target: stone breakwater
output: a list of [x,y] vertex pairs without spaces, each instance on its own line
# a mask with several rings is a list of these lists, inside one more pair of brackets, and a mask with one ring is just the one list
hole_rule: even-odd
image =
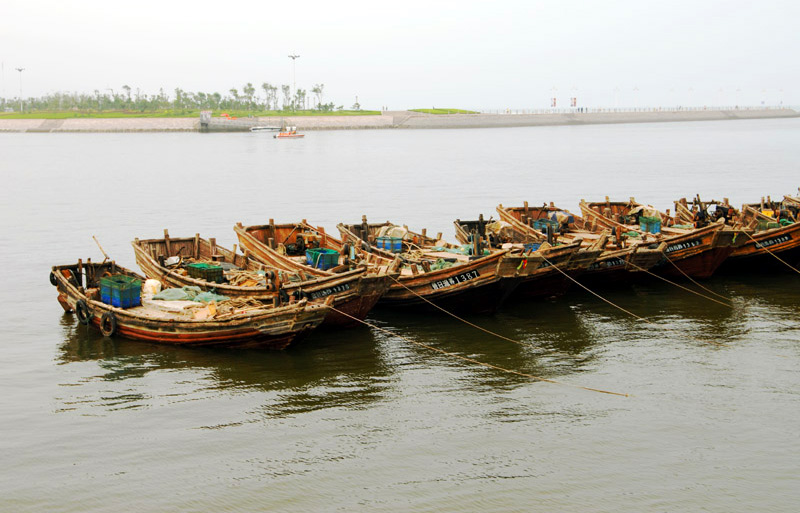
[[371,129],[399,128],[414,129],[478,128],[602,124],[676,122],[800,117],[800,112],[790,109],[734,109],[726,110],[562,113],[524,114],[469,114],[431,115],[405,111],[386,112],[380,115],[350,116],[321,116],[246,118],[229,120],[214,117],[208,126],[202,126],[198,118],[74,118],[54,120],[30,119],[0,119],[0,132],[186,132],[209,131],[247,131],[252,126],[279,126],[282,120],[287,126],[295,126],[300,130]]

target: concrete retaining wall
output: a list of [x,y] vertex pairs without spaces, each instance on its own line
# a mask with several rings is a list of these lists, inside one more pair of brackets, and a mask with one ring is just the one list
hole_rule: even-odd
[[[470,114],[430,115],[405,111],[388,112],[381,115],[353,116],[320,116],[247,118],[230,121],[214,118],[207,131],[247,131],[251,125],[279,126],[282,120],[287,126],[295,126],[300,130],[405,128],[414,129],[511,127],[564,125],[700,121],[799,117],[800,113],[791,109],[767,109],[760,110],[657,111],[651,112],[610,112],[531,114]],[[62,120],[25,120],[0,119],[0,132],[187,132],[202,130],[198,118],[121,118],[105,119],[71,118]]]

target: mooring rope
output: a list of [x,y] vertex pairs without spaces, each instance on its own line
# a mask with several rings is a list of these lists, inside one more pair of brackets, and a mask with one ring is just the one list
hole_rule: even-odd
[[444,313],[458,320],[483,332],[501,339],[523,346],[527,346],[531,345],[504,336],[481,327],[462,318],[443,308],[417,293],[398,280],[393,275],[389,277],[405,289],[413,294],[420,299]]
[[[684,333],[655,323],[643,317],[639,316],[601,296],[579,282],[567,273],[556,266],[545,257],[541,257],[558,271],[570,280],[585,290],[599,299],[637,319],[658,328],[668,331],[677,333],[683,336],[687,335]],[[694,337],[689,337],[698,341],[725,347],[725,344],[719,342],[701,339]]]
[[630,397],[629,394],[569,384],[546,378],[539,377],[534,375],[501,367],[460,355],[420,342],[414,340],[399,334],[357,318],[332,306],[332,310],[340,314],[367,326],[410,343],[447,356],[488,368],[538,381],[600,393],[625,397]]
[[[637,268],[637,269],[677,287],[703,298],[716,303],[733,309],[735,306],[731,303],[719,301],[709,296],[707,296],[689,288],[669,280],[644,268],[640,267],[632,262],[627,262],[632,266]],[[773,321],[774,322],[789,329],[796,329],[797,327],[792,325],[786,324],[779,321]],[[724,298],[728,301],[731,301],[730,298]],[[724,297],[717,294],[720,297]]]
[[[700,293],[696,291],[672,281],[635,264],[632,262],[628,262],[628,264],[636,268],[637,270],[642,271],[667,283],[673,285],[686,291],[708,300],[719,304],[725,306],[732,308],[734,306],[730,303],[726,303]],[[726,301],[730,301],[730,299],[726,297]]]
[[763,249],[779,261],[785,265],[790,269],[799,274],[800,274],[800,270],[799,270],[788,263],[784,260],[779,257],[773,252],[769,250],[766,246],[764,246],[758,242],[746,231],[743,232],[760,248]]
[[713,295],[723,299],[728,300],[729,299],[705,287],[692,278],[687,274],[674,262],[670,260],[665,251],[663,254],[665,259],[671,264],[686,278],[694,284],[700,288],[708,292]]

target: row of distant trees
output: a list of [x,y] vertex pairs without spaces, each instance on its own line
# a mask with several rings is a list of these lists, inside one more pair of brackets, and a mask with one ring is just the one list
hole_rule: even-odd
[[108,89],[104,91],[95,90],[93,94],[85,93],[53,93],[38,98],[16,99],[0,98],[2,107],[17,109],[23,104],[25,110],[61,111],[66,110],[121,110],[145,112],[169,110],[218,110],[273,111],[316,110],[327,112],[344,108],[333,103],[323,103],[324,84],[315,84],[309,92],[299,87],[293,94],[289,85],[276,86],[264,81],[259,90],[250,82],[240,88],[231,88],[226,95],[216,92],[193,92],[176,88],[172,97],[161,88],[157,94],[144,94],[138,88],[134,89],[124,84],[120,90]]

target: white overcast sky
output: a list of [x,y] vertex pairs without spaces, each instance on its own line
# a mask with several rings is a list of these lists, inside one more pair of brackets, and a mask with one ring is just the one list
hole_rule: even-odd
[[0,0],[0,60],[3,64],[2,94],[9,98],[19,96],[20,74],[14,68],[23,67],[22,92],[25,97],[57,92],[120,91],[123,84],[151,95],[162,88],[172,96],[174,89],[223,93],[251,82],[260,90],[261,83],[292,84],[291,52],[301,55],[296,64],[296,86],[310,90],[317,83],[325,84],[325,100],[350,107],[357,95],[363,108],[449,107],[495,109],[548,108],[551,95],[564,107],[573,95],[583,106],[727,105],[800,104],[800,1],[615,0],[597,1],[414,1],[203,1]]

